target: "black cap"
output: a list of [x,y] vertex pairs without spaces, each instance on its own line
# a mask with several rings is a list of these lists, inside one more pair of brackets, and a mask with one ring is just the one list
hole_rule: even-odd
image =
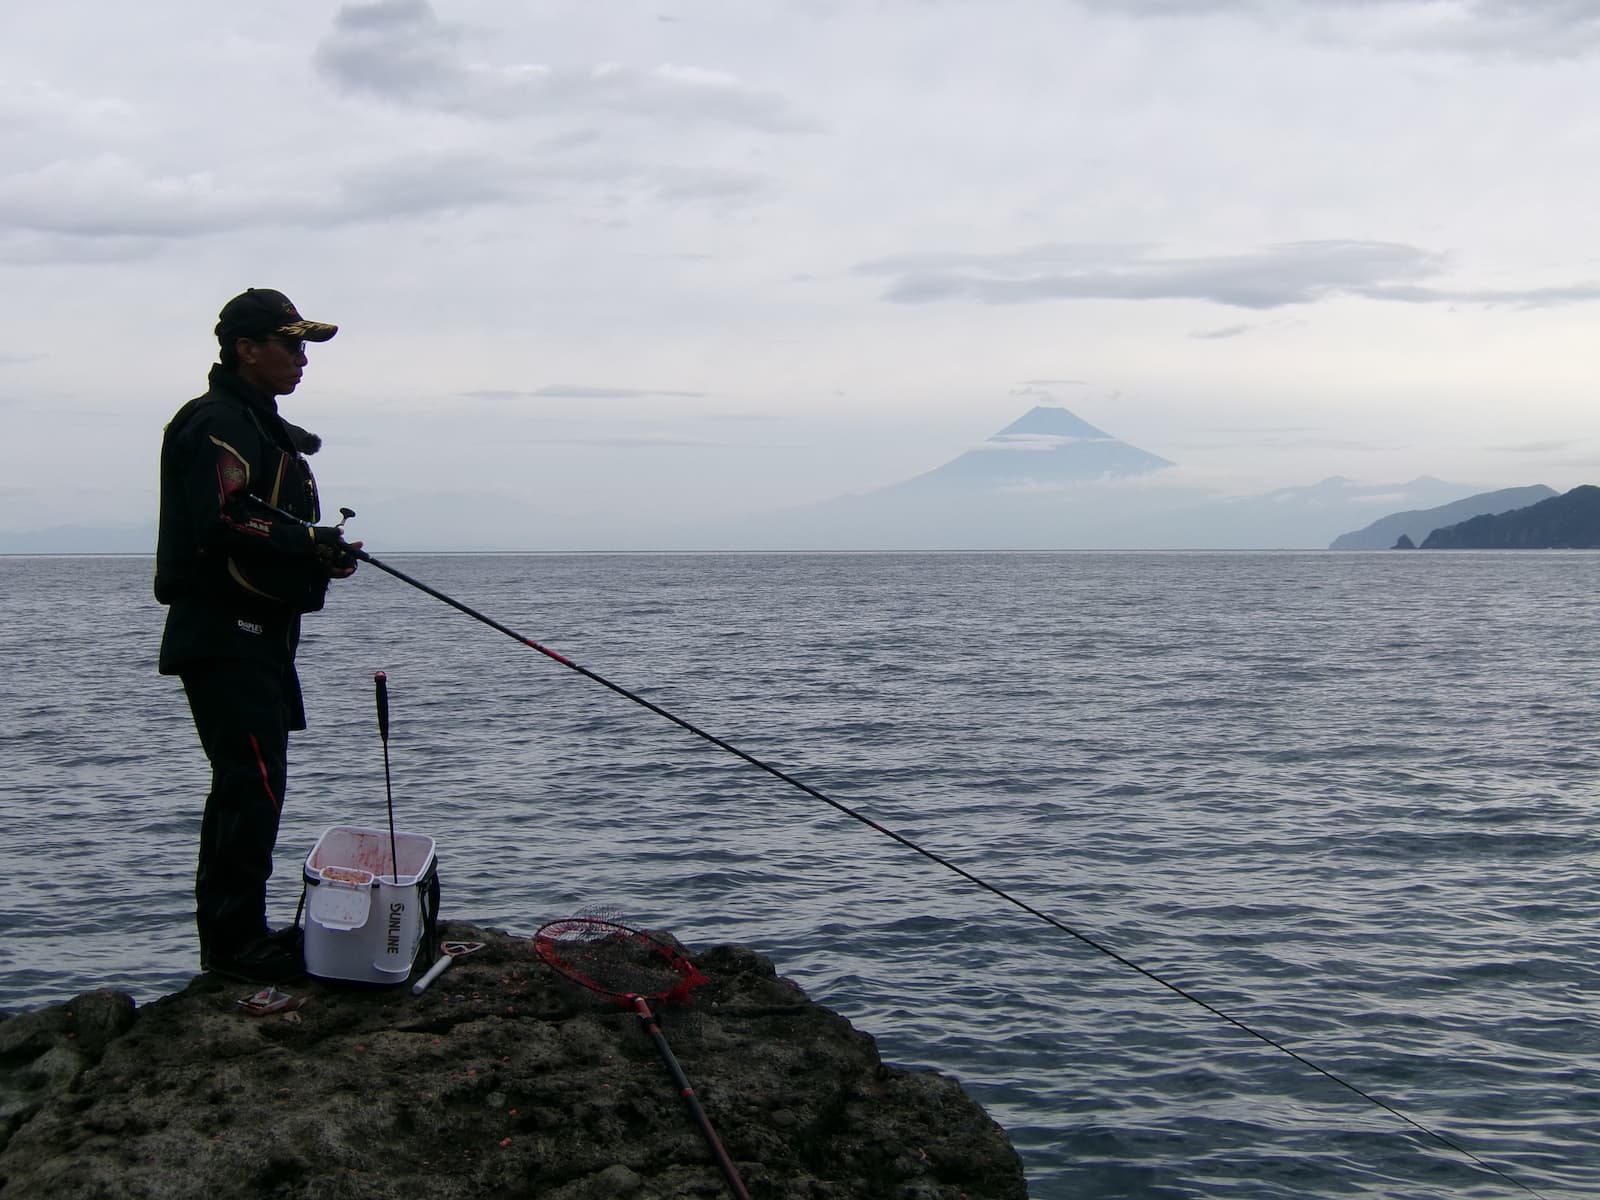
[[215,332],[219,342],[225,345],[241,337],[263,338],[275,335],[316,342],[326,342],[336,334],[338,326],[303,319],[293,304],[283,293],[272,289],[251,288],[227,302],[221,310]]

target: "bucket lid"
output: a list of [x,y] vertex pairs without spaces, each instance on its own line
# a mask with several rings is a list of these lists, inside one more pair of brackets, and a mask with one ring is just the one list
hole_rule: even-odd
[[369,915],[372,892],[370,886],[336,883],[328,880],[324,885],[309,889],[307,911],[311,920],[324,927],[339,930],[351,930],[365,925]]

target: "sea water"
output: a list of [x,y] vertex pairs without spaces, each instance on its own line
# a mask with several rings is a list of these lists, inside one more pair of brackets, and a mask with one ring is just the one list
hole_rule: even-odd
[[[393,556],[385,561],[812,787],[851,812],[830,806],[369,564],[306,620],[300,663],[312,728],[295,736],[272,897],[274,921],[293,917],[302,859],[328,825],[386,821],[384,760],[373,708],[373,671],[388,672],[394,819],[437,840],[446,916],[530,934],[543,921],[597,908],[699,946],[745,942],[876,1039],[886,1060],[952,1073],[1012,1136],[1036,1197],[1526,1196],[1517,1186],[1193,1001],[1199,999],[1551,1198],[1600,1195],[1600,752],[1594,553],[1389,553]],[[163,612],[150,597],[151,559],[135,557],[0,557],[0,847],[1,1010],[16,1011],[112,985],[146,1002],[183,987],[197,968],[190,889],[206,770],[178,682],[154,673]],[[1051,925],[869,827],[876,821],[1066,926]]]

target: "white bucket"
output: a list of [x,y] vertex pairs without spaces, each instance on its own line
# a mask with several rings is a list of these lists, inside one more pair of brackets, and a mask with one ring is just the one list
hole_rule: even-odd
[[435,844],[430,836],[396,831],[393,842],[397,870],[391,875],[391,839],[388,830],[336,825],[324,831],[303,866],[306,891],[305,962],[307,973],[317,978],[392,985],[408,982],[430,914],[426,911],[430,895],[437,902]]

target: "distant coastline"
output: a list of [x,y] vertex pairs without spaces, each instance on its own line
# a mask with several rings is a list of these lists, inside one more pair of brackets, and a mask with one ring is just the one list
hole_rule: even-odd
[[1565,493],[1525,507],[1502,513],[1480,515],[1459,523],[1432,531],[1420,545],[1421,550],[1440,549],[1514,550],[1545,549],[1587,550],[1600,549],[1600,486],[1582,485]]

